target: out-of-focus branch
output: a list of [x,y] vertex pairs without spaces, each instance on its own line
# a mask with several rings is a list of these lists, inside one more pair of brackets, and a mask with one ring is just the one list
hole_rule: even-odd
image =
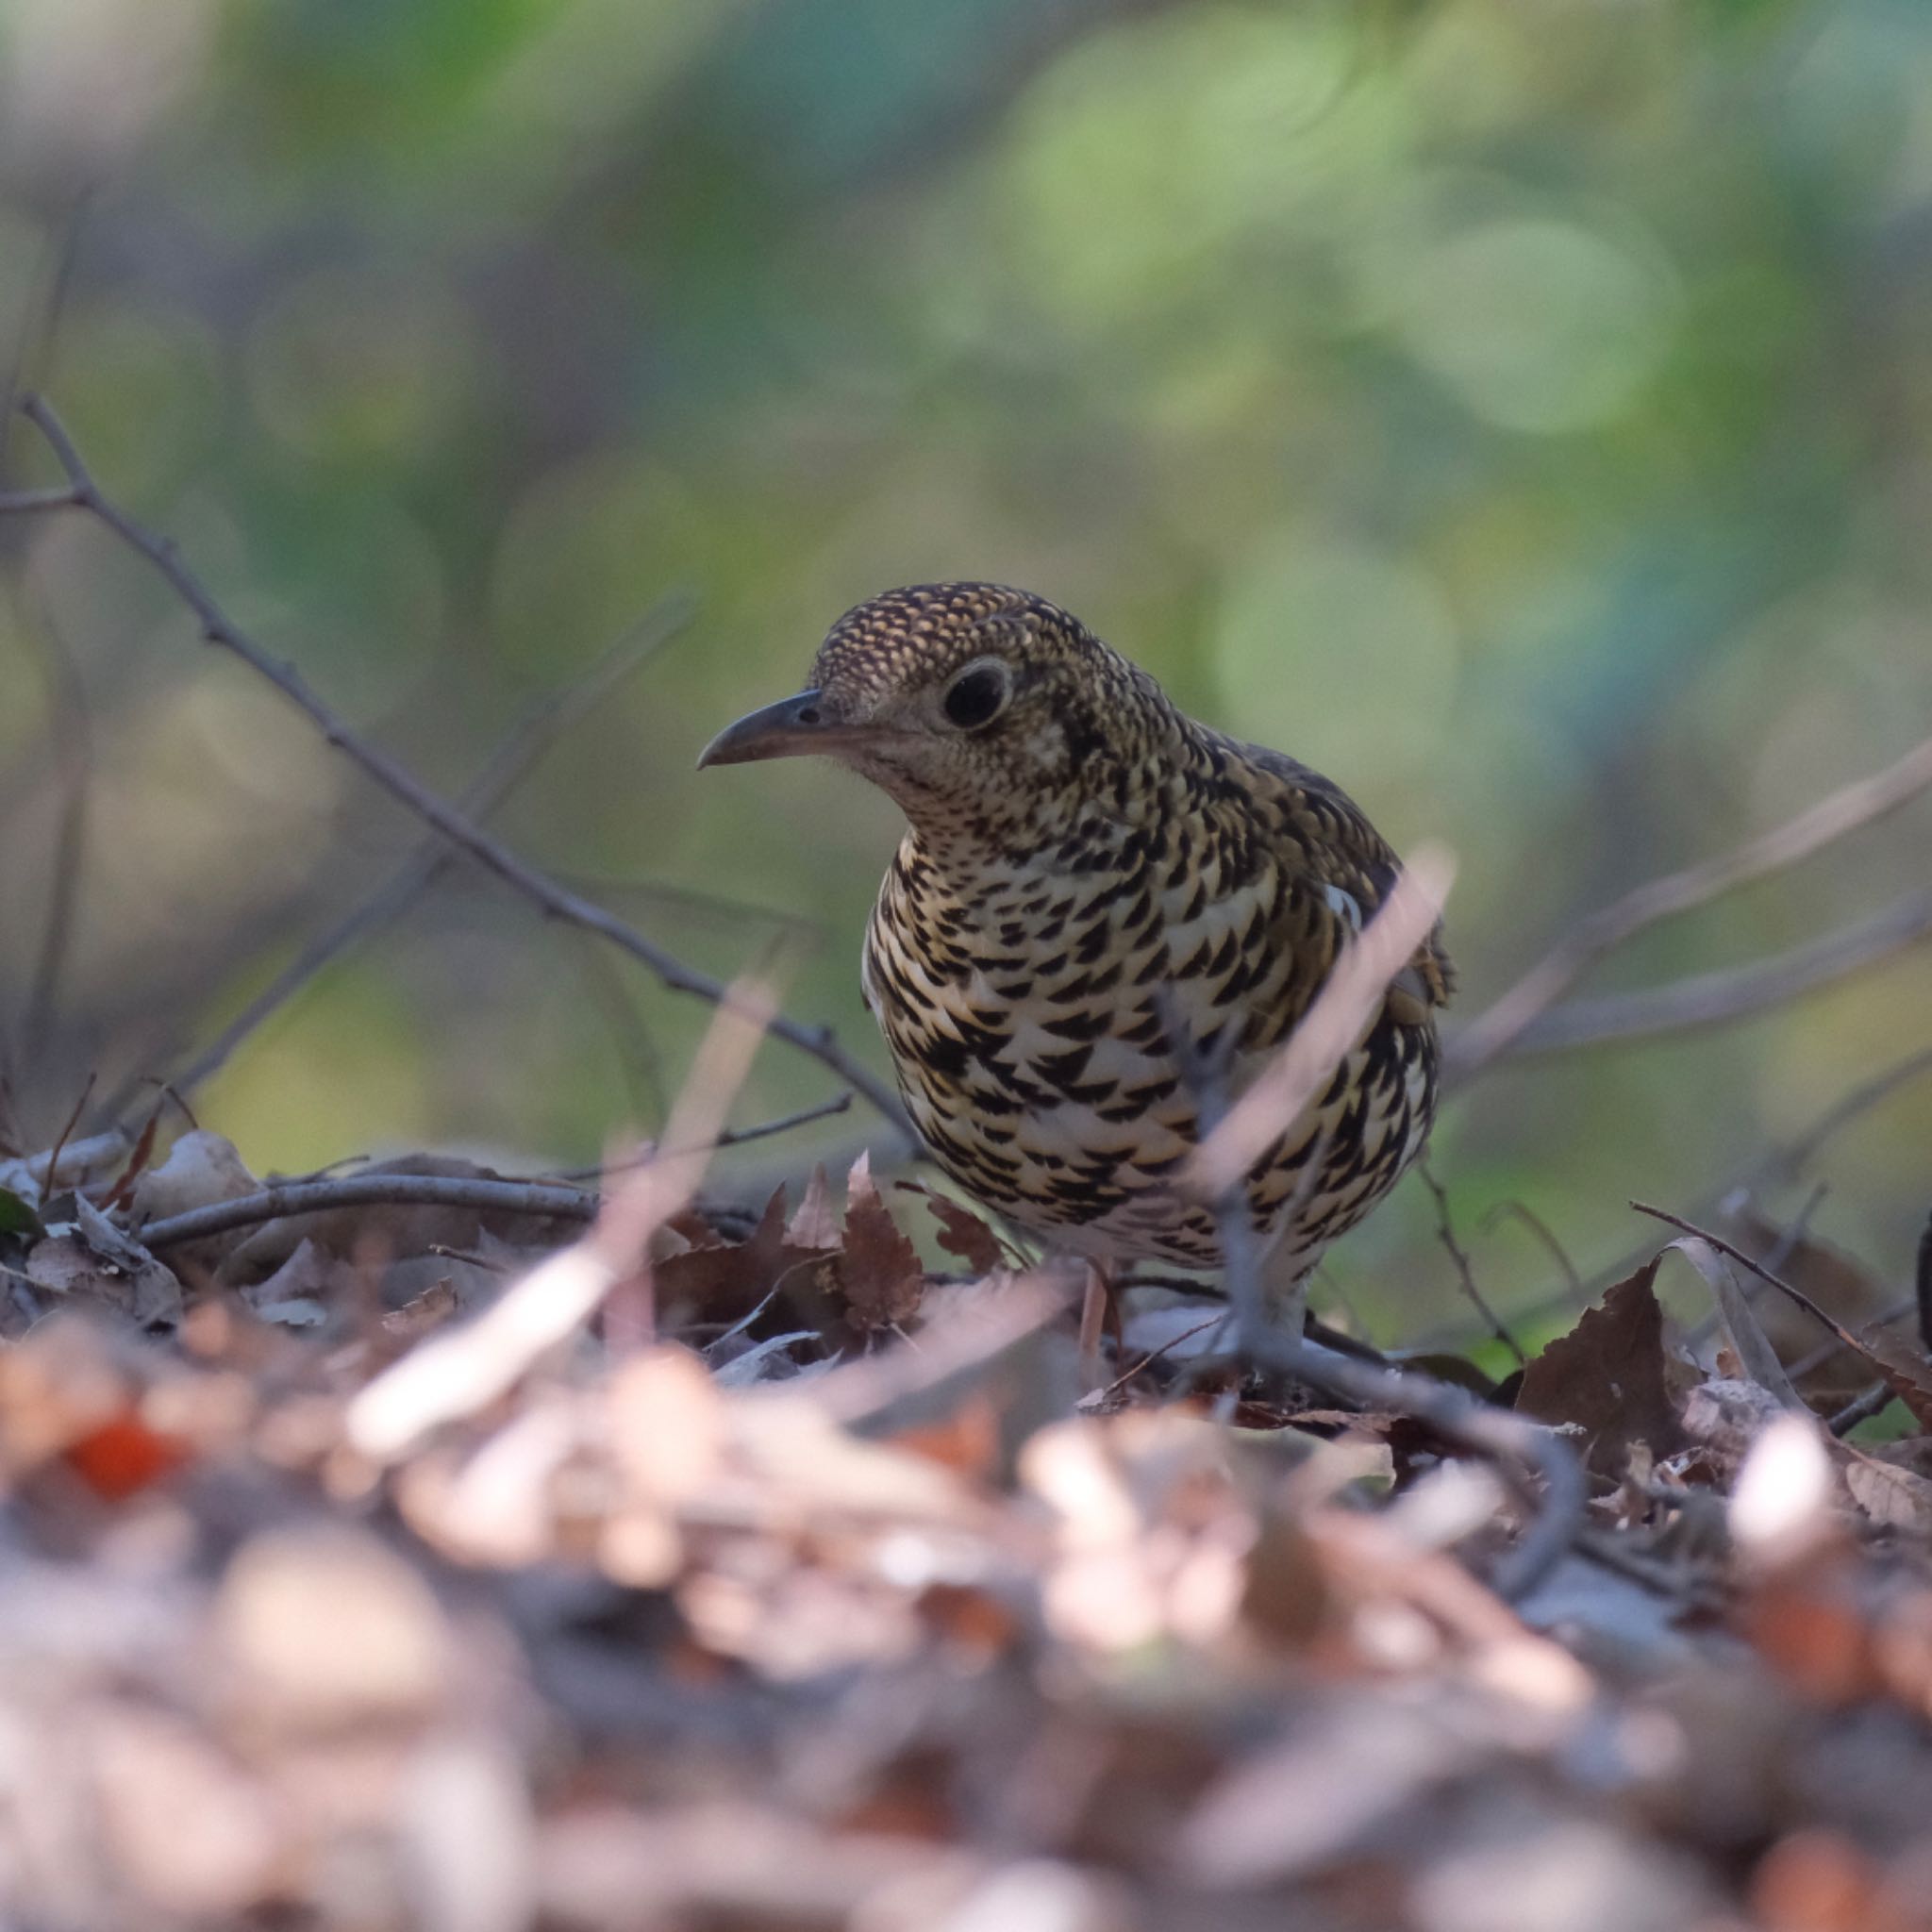
[[1923,1046],[1861,1082],[1838,1098],[1799,1135],[1773,1151],[1736,1185],[1750,1187],[1774,1179],[1793,1178],[1804,1172],[1831,1139],[1910,1082],[1932,1072],[1932,1046]]
[[1794,818],[1730,852],[1650,882],[1578,922],[1540,961],[1451,1042],[1447,1058],[1450,1077],[1463,1081],[1514,1049],[1530,1050],[1525,1036],[1584,974],[1604,956],[1647,927],[1799,863],[1827,845],[1903,807],[1932,786],[1932,738],[1878,773],[1846,785]]
[[364,1206],[440,1206],[589,1221],[597,1211],[597,1196],[564,1184],[454,1175],[364,1174],[314,1181],[286,1183],[157,1220],[135,1230],[143,1244],[156,1252],[291,1215]]
[[722,999],[672,1113],[665,1152],[608,1195],[584,1239],[538,1264],[472,1322],[433,1335],[359,1391],[344,1419],[349,1440],[361,1454],[381,1464],[397,1459],[432,1429],[483,1410],[587,1322],[617,1283],[644,1265],[647,1241],[694,1194],[724,1121],[775,1008],[767,986],[741,980]]
[[1532,1591],[1571,1547],[1583,1524],[1587,1491],[1582,1466],[1566,1442],[1541,1424],[1476,1401],[1468,1391],[1422,1374],[1360,1361],[1334,1352],[1269,1319],[1262,1277],[1262,1251],[1241,1184],[1250,1166],[1274,1136],[1291,1127],[1332,1077],[1382,997],[1435,923],[1454,874],[1445,853],[1426,849],[1416,854],[1382,908],[1336,966],[1275,1061],[1232,1105],[1219,1084],[1222,1071],[1181,1041],[1174,1042],[1203,1121],[1214,1123],[1186,1172],[1188,1183],[1214,1206],[1223,1247],[1225,1289],[1233,1314],[1237,1350],[1244,1361],[1330,1391],[1345,1401],[1414,1418],[1449,1441],[1495,1460],[1524,1503],[1528,1527],[1493,1579],[1500,1593],[1517,1599]]
[[1442,849],[1424,847],[1413,856],[1377,913],[1341,955],[1312,1003],[1273,1061],[1252,1081],[1202,1142],[1183,1172],[1183,1183],[1206,1200],[1216,1200],[1234,1187],[1275,1138],[1292,1127],[1322,1091],[1360,1036],[1393,980],[1414,956],[1435,924],[1454,876],[1454,861]]
[[1515,1037],[1508,1050],[1513,1058],[1550,1053],[1726,1024],[1786,1004],[1873,966],[1932,935],[1932,891],[1906,895],[1876,915],[1787,952],[1740,967],[1703,974],[1642,991],[1565,1003],[1529,1022]]
[[56,488],[0,493],[0,516],[33,513],[70,508],[83,508],[83,499],[74,488]]
[[36,643],[48,702],[56,781],[61,793],[42,936],[12,1053],[12,1064],[30,1073],[48,1035],[77,913],[81,875],[86,858],[94,758],[92,724],[85,688],[50,612],[40,610],[26,628]]
[[[336,959],[405,911],[457,861],[448,840],[430,836],[357,906],[303,949],[170,1084],[182,1093],[192,1092],[225,1066],[239,1046]],[[519,722],[462,799],[459,810],[474,823],[486,818],[532,770],[543,752],[689,623],[693,606],[681,594],[660,600],[576,683],[544,700]]]
[[[275,659],[232,621],[169,540],[148,531],[103,493],[57,415],[42,397],[25,397],[19,407],[45,439],[70,483],[73,499],[155,569],[199,621],[205,640],[232,654],[275,686],[309,719],[325,740],[418,818],[550,916],[599,934],[647,967],[666,989],[724,1007],[733,996],[724,982],[691,968],[608,909],[577,895],[530,865],[424,785],[393,758],[352,728],[318,696],[293,666]],[[824,1065],[874,1105],[914,1147],[916,1140],[895,1095],[884,1082],[846,1053],[829,1028],[812,1028],[780,1014],[768,1020],[768,1031]]]

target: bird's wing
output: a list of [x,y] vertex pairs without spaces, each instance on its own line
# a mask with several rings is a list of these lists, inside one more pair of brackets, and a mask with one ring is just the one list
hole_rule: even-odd
[[[1336,952],[1380,909],[1400,874],[1399,858],[1352,799],[1337,784],[1285,754],[1227,739],[1224,745],[1253,791],[1255,806],[1273,828],[1273,849],[1288,889],[1281,909],[1292,941],[1307,948],[1324,975]],[[1391,987],[1391,1008],[1399,1020],[1421,1024],[1451,998],[1455,978],[1439,924]]]

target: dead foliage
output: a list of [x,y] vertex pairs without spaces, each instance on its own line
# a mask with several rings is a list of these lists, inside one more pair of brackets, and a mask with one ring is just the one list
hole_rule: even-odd
[[[1514,1605],[1490,1585],[1538,1504],[1417,1420],[1189,1380],[1188,1363],[1214,1344],[1211,1307],[1131,1314],[1116,1390],[1082,1409],[1058,1289],[1014,1272],[1005,1241],[958,1202],[914,1186],[886,1200],[863,1161],[837,1185],[822,1171],[745,1214],[692,1206],[654,1226],[641,1275],[614,1287],[604,1316],[378,1452],[355,1422],[374,1390],[570,1247],[570,1220],[406,1201],[282,1217],[153,1253],[142,1229],[259,1189],[227,1143],[189,1133],[161,1157],[40,1185],[20,1166],[1,1197],[0,1472],[10,1558],[0,1574],[0,1865],[13,1917],[58,1927],[319,1925],[730,1932],[1923,1932],[1932,1914],[1932,1437],[1847,1442],[1824,1426],[1849,1382],[1917,1389],[1926,1371],[1898,1335],[1874,1342],[1863,1303],[1771,1340],[1740,1287],[1701,1350],[1665,1317],[1654,1257],[1527,1364],[1514,1405],[1572,1441],[1591,1480],[1589,1509],[1553,1569]],[[478,1177],[457,1163],[411,1161],[395,1177]],[[915,1236],[968,1272],[927,1273]]]

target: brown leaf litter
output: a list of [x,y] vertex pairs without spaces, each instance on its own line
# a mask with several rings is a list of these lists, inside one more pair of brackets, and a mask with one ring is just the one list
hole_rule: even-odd
[[[1827,1407],[1736,1294],[1702,1369],[1658,1304],[1653,1258],[1527,1365],[1516,1404],[1575,1443],[1591,1497],[1557,1566],[1517,1605],[1488,1581],[1541,1505],[1408,1417],[1254,1403],[1241,1408],[1124,1374],[1121,1414],[1078,1413],[1058,1291],[1023,1274],[995,1231],[943,1195],[882,1196],[867,1167],[774,1193],[751,1218],[686,1208],[649,1235],[643,1338],[580,1328],[509,1357],[388,1435],[360,1425],[381,1391],[569,1250],[558,1229],[379,1213],[291,1217],[170,1270],[141,1246],[142,1188],[234,1200],[246,1171],[206,1143],[152,1164],[108,1207],[118,1170],[1,1234],[16,1326],[0,1354],[0,1476],[10,1560],[0,1568],[0,1866],[12,1917],[64,1928],[458,1925],[473,1932],[1932,1932],[1932,1437],[1840,1442],[1789,1389]],[[915,1236],[989,1280],[935,1286]]]

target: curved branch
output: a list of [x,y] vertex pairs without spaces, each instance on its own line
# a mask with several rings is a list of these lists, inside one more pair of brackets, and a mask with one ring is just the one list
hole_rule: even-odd
[[[68,478],[74,503],[95,517],[160,575],[199,621],[205,641],[231,653],[277,688],[313,724],[325,739],[414,815],[550,916],[598,934],[646,966],[665,988],[725,1008],[735,996],[724,982],[691,967],[603,907],[585,899],[523,860],[467,816],[428,789],[392,757],[352,728],[325,703],[292,665],[275,660],[233,622],[181,557],[176,544],[147,530],[103,493],[58,418],[42,397],[30,394],[20,403],[21,411],[39,428]],[[896,1126],[912,1148],[918,1143],[896,1096],[881,1079],[846,1053],[829,1028],[808,1026],[784,1016],[761,1016],[769,1032],[826,1066]]]
[[1516,1036],[1510,1050],[1515,1057],[1555,1052],[1725,1024],[1790,1002],[1873,966],[1932,935],[1932,891],[1907,895],[1880,913],[1817,941],[1744,966],[1704,974],[1642,991],[1567,1003],[1531,1022]]
[[1445,1058],[1452,1078],[1464,1080],[1514,1049],[1528,1050],[1526,1039],[1539,1021],[1597,960],[1639,932],[1798,863],[1825,846],[1903,807],[1932,787],[1932,739],[1927,739],[1884,770],[1842,787],[1790,821],[1724,854],[1647,883],[1580,921],[1528,972],[1450,1042]]

